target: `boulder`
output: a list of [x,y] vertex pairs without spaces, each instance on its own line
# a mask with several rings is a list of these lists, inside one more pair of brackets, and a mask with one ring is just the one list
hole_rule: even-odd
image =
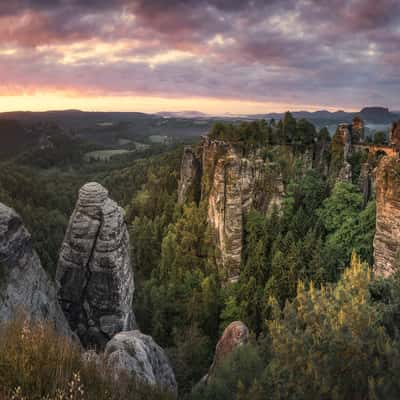
[[216,346],[213,362],[209,370],[208,374],[204,377],[202,381],[206,383],[210,381],[213,377],[216,371],[224,360],[238,347],[248,343],[249,339],[249,331],[247,327],[243,322],[239,321],[234,321],[226,327],[221,337]]
[[60,253],[56,277],[59,286],[58,297],[63,310],[73,330],[77,333],[85,347],[103,348],[107,342],[118,332],[132,329],[135,324],[132,309],[132,303],[134,291],[134,282],[129,250],[129,236],[122,209],[114,201],[109,198],[108,191],[98,183],[93,182],[85,184],[80,190],[77,203],[70,220]]
[[177,385],[174,373],[169,361],[163,349],[154,341],[152,337],[144,334],[137,330],[119,333],[112,338],[107,344],[105,350],[105,356],[108,365],[114,372],[117,376],[122,373],[135,377],[151,385],[155,385],[176,395],[177,393]]
[[21,218],[14,210],[0,203],[0,323],[14,319],[20,311],[27,319],[51,322],[58,334],[72,338],[72,333],[57,300],[57,295],[55,286],[43,268],[37,254],[33,249],[31,236],[24,226]]

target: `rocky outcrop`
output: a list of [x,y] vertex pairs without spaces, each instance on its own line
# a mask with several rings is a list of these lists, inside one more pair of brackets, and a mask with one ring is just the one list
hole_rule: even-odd
[[208,196],[208,221],[215,235],[221,261],[229,279],[234,280],[238,278],[243,245],[243,225],[244,217],[253,203],[255,195],[254,190],[265,162],[256,156],[243,158],[234,146],[222,142],[217,149],[213,148],[219,143],[210,144],[205,138],[203,146],[203,155],[204,165],[214,165],[211,175],[210,189]]
[[337,181],[346,182],[352,183],[352,168],[350,163],[346,161],[344,161],[342,166],[337,177]]
[[183,204],[188,198],[191,200],[198,201],[200,197],[200,190],[201,168],[201,161],[195,151],[191,146],[185,146],[182,159],[180,171],[180,178],[178,188],[178,203]]
[[206,383],[210,382],[221,364],[234,350],[241,346],[245,344],[249,341],[249,331],[247,327],[243,322],[239,321],[234,321],[226,327],[220,339],[217,344],[214,355],[214,359],[212,364],[207,375],[203,378],[203,382]]
[[375,270],[378,275],[389,276],[398,268],[400,257],[400,160],[388,157],[383,157],[378,165],[375,178],[376,194],[376,231],[374,241],[374,250]]
[[0,203],[0,322],[11,320],[15,318],[18,312],[22,312],[26,318],[33,320],[41,320],[50,322],[59,334],[70,337],[72,333],[57,300],[56,288],[42,267],[40,260],[32,245],[31,237],[18,214],[12,209]]
[[162,348],[156,344],[152,337],[144,334],[137,330],[122,332],[114,336],[114,338],[107,343],[105,350],[105,357],[108,364],[117,376],[122,373],[138,378],[151,385],[155,385],[176,395],[177,393],[177,385],[174,373],[167,357]]
[[134,316],[132,310],[132,301],[134,290],[134,284],[129,251],[129,237],[127,228],[125,223],[123,210],[108,196],[108,191],[99,184],[94,182],[84,185],[79,192],[79,197],[74,211],[71,217],[60,253],[56,276],[59,287],[58,295],[61,306],[72,328],[78,335],[85,346],[104,347],[105,343],[120,331],[129,330],[134,327]]

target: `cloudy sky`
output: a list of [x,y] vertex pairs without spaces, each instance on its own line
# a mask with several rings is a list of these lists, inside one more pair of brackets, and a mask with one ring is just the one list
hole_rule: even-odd
[[241,113],[325,108],[355,110],[367,105],[380,105],[400,110],[400,0],[111,0],[0,0],[0,111],[20,109],[31,110],[74,108],[89,110],[116,110],[127,111],[196,110],[212,113],[230,112]]

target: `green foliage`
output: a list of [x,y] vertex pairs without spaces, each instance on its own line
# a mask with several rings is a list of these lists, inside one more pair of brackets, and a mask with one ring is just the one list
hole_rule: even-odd
[[391,374],[395,371],[388,372],[386,368],[393,363],[397,364],[398,352],[395,344],[381,324],[381,318],[377,308],[371,302],[369,287],[371,280],[371,273],[366,265],[362,264],[357,257],[353,256],[350,268],[346,270],[336,286],[325,286],[318,290],[312,285],[307,289],[303,283],[299,284],[296,299],[285,307],[283,314],[276,310],[275,319],[269,322],[269,330],[271,335],[273,359],[268,368],[268,372],[275,399],[306,399],[310,398],[329,399],[342,399],[346,398],[357,399],[373,398],[379,392],[377,386],[392,390]]
[[370,202],[364,210],[363,207],[363,199],[361,194],[355,186],[348,183],[341,182],[336,184],[330,197],[325,200],[322,207],[318,210],[318,214],[327,232],[323,255],[323,259],[329,275],[329,280],[336,279],[339,270],[342,270],[348,262],[352,251],[357,251],[362,257],[365,260],[372,264],[373,250],[372,243],[375,232],[375,202]]
[[400,287],[398,277],[385,280],[373,281],[371,270],[354,253],[350,265],[336,284],[322,285],[318,290],[313,283],[306,284],[300,281],[297,286],[297,293],[292,302],[287,302],[283,310],[273,298],[265,298],[264,302],[269,304],[271,311],[268,323],[267,336],[259,338],[256,343],[238,348],[226,358],[207,385],[197,384],[192,393],[192,400],[231,399],[318,399],[396,399],[400,393],[399,377],[400,373],[398,342],[395,326],[399,326],[398,313],[400,305]]
[[[263,390],[256,380],[260,375],[263,369],[263,364],[257,348],[251,345],[244,345],[229,355],[227,358],[217,370],[215,376],[213,376],[208,385],[198,385],[194,390],[192,396],[192,400],[206,400],[210,399],[227,400],[258,399],[262,399]],[[251,393],[253,397],[249,397]]]
[[235,142],[243,146],[246,150],[253,147],[268,144],[283,144],[306,145],[312,145],[317,137],[317,133],[314,125],[304,119],[297,121],[290,112],[286,112],[283,119],[276,125],[274,119],[268,123],[264,120],[248,122],[242,122],[239,124],[226,124],[221,122],[215,123],[209,134],[210,138],[224,141]]
[[337,130],[331,141],[330,154],[330,163],[329,167],[330,173],[330,178],[335,180],[339,173],[339,172],[343,165],[344,159],[344,145],[342,137],[339,130]]
[[239,124],[226,124],[219,122],[214,124],[208,136],[212,139],[216,139],[225,141],[238,142],[244,142],[248,144],[259,144],[265,143],[269,132],[268,126],[263,119],[259,121],[247,122],[243,122]]
[[374,144],[378,145],[382,145],[386,143],[386,134],[384,132],[380,131],[374,133],[373,142]]
[[189,327],[182,332],[177,330],[174,334],[174,346],[170,349],[169,354],[171,361],[173,365],[181,397],[187,396],[195,385],[200,381],[212,361],[212,350],[209,338],[203,335],[199,329],[195,325]]

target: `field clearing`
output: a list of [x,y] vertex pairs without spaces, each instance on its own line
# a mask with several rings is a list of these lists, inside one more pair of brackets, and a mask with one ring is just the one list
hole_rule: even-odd
[[123,154],[132,153],[135,151],[132,151],[124,149],[112,149],[108,150],[103,150],[93,151],[85,154],[84,157],[85,161],[95,160],[100,161],[108,161],[114,156],[115,156]]

